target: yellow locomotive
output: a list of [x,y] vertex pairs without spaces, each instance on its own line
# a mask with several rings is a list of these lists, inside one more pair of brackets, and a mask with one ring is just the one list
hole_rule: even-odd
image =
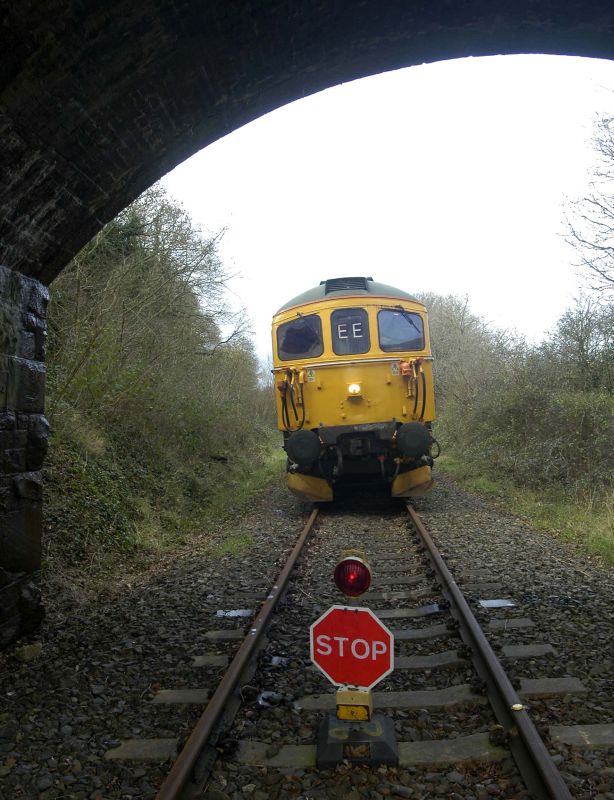
[[429,492],[434,484],[431,476],[433,435],[432,428],[435,412],[431,354],[426,307],[406,293],[364,277],[331,279],[287,302],[272,318],[273,354],[278,423],[288,458],[288,487],[296,496],[313,501],[332,501],[335,484],[381,481],[389,484],[392,497],[418,496]]

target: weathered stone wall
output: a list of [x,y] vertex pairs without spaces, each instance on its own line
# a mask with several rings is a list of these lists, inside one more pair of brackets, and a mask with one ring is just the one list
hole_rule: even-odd
[[385,70],[451,58],[511,53],[554,53],[614,58],[614,4],[609,0],[477,0],[422,2],[367,0],[245,0],[239,3],[228,0],[78,0],[0,0],[2,54],[0,79],[0,263],[50,283],[74,254],[115,214],[177,163],[230,131],[279,106],[332,85]]
[[47,448],[49,426],[44,416],[44,407],[47,288],[36,280],[0,266],[0,647],[34,627],[43,615],[37,582],[41,559],[42,507],[42,467]]

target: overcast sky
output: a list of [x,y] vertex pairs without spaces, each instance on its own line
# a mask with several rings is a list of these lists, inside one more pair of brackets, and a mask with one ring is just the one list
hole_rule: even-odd
[[600,60],[541,56],[509,56],[441,62],[379,75],[339,86],[276,110],[207,147],[167,175],[163,185],[183,204],[204,234],[226,229],[219,252],[229,270],[240,274],[231,287],[252,318],[258,352],[263,356],[270,348],[270,317],[285,301],[327,278],[349,275],[367,275],[412,293],[424,291],[468,296],[473,310],[497,327],[511,327],[533,339],[540,339],[577,295],[579,282],[572,249],[564,241],[564,214],[569,201],[586,192],[595,158],[590,142],[597,114],[614,114],[614,63]]

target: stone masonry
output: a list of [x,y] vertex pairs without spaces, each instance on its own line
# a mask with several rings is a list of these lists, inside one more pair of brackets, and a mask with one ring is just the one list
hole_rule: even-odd
[[42,503],[42,467],[47,448],[49,429],[44,413],[44,407],[47,287],[37,281],[0,265],[0,648],[15,638],[33,629],[42,617],[42,606],[37,583],[41,560]]
[[452,58],[512,53],[547,53],[614,58],[614,4],[609,0],[477,0],[422,2],[367,0],[245,0],[241,2],[181,0],[45,0],[0,0],[2,58],[0,77],[0,262],[49,284],[76,252],[128,203],[178,163],[220,137],[279,106],[333,85],[386,70]]

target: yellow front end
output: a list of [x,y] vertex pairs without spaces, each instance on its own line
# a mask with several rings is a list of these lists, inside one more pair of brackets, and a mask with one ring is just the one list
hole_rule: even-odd
[[[401,374],[400,359],[386,359],[376,360],[361,359],[350,363],[338,363],[312,362],[307,366],[291,365],[292,379],[296,392],[295,403],[300,409],[299,416],[291,414],[290,423],[302,421],[304,425],[311,428],[328,426],[355,425],[394,419],[401,422],[412,420],[432,421],[435,415],[433,391],[432,362],[426,359],[407,377]],[[280,430],[285,429],[282,419],[282,392],[277,391],[277,411]],[[275,370],[276,378],[283,380],[289,368],[285,365]]]
[[[362,296],[326,299],[282,311],[273,319],[273,348],[278,423],[287,440],[297,430],[314,432],[321,448],[317,454],[315,441],[305,435],[308,455],[298,450],[299,463],[290,463],[290,488],[310,477],[315,480],[316,490],[301,496],[323,500],[332,499],[330,485],[345,476],[380,475],[390,482],[393,496],[410,496],[431,485],[430,466],[414,458],[408,459],[395,449],[398,430],[403,423],[425,423],[428,429],[435,416],[432,365],[426,310],[421,304],[403,300]],[[420,480],[402,477],[409,469],[421,469]]]

